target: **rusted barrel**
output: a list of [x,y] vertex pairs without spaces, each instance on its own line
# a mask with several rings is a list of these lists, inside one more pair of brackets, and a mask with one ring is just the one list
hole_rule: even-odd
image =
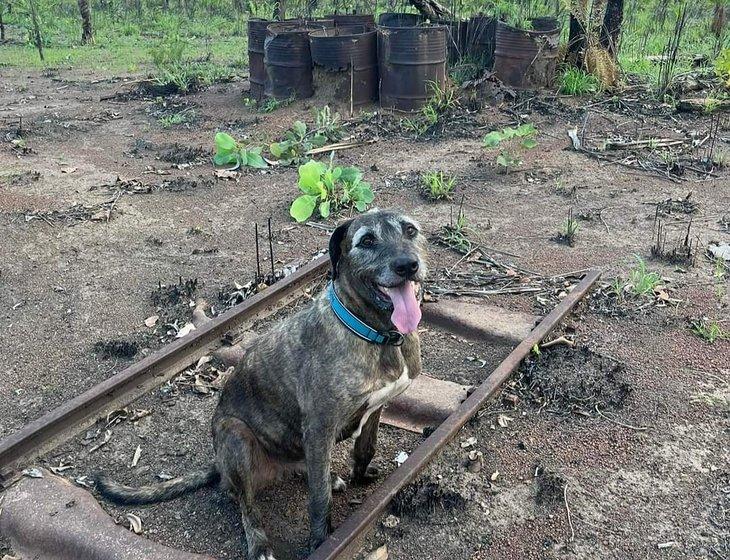
[[483,68],[490,70],[493,68],[495,51],[496,35],[496,18],[485,16],[476,16],[469,19],[468,25],[466,43],[466,50],[472,59]]
[[374,28],[375,24],[375,19],[373,14],[334,14],[333,17],[335,26],[365,25]]
[[448,33],[446,26],[426,26],[422,27],[379,27],[378,32],[378,54],[380,77],[380,94],[381,106],[402,111],[413,111],[422,108],[431,96],[433,84],[443,88],[445,84]]
[[424,22],[424,18],[420,14],[410,13],[404,13],[386,12],[379,15],[378,25],[382,27],[411,27],[416,26]]
[[252,19],[248,21],[248,47],[250,83],[250,95],[255,99],[260,100],[264,94],[265,84],[267,75],[264,63],[264,45],[266,37],[266,27],[273,22],[262,19]]
[[521,30],[501,22],[497,22],[494,74],[507,85],[518,88],[530,89],[550,86],[554,83],[558,55],[560,28],[558,20],[551,18],[536,18],[531,20],[532,30]]
[[360,24],[315,31],[310,34],[311,53],[316,74],[320,68],[327,73],[322,78],[322,90],[332,91],[333,102],[346,104],[352,107],[371,102],[377,98],[378,86],[377,33],[367,24]]
[[300,98],[307,98],[313,95],[312,63],[310,49],[309,34],[313,29],[305,25],[299,25],[287,23],[269,24],[264,47],[264,59],[267,76],[265,87],[265,95],[277,99]]

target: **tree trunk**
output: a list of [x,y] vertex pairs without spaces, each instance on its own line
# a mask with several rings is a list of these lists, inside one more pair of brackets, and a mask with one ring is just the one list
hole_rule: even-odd
[[416,8],[422,15],[431,20],[440,20],[447,19],[451,17],[449,10],[442,5],[436,0],[409,0],[410,4]]
[[6,37],[5,36],[5,27],[3,18],[5,6],[4,5],[3,0],[0,0],[0,42],[4,42]]
[[722,1],[716,1],[711,29],[716,38],[719,40],[723,37],[725,24],[727,19],[727,8],[724,6]]
[[621,29],[623,20],[624,8],[624,0],[608,0],[601,30],[600,42],[602,47],[607,50],[613,59],[615,60],[618,54]]
[[82,21],[82,44],[89,44],[94,42],[92,26],[90,5],[88,0],[78,0],[78,4]]
[[283,21],[286,17],[286,0],[274,0],[274,4],[273,19],[275,21]]
[[569,38],[567,48],[567,61],[578,68],[582,68],[584,63],[584,53],[587,47],[587,40],[585,30],[583,26],[577,18],[571,12],[570,19]]
[[41,61],[44,61],[42,38],[41,31],[36,9],[35,0],[28,0],[29,5],[31,13],[31,19],[33,27],[33,38],[40,57]]

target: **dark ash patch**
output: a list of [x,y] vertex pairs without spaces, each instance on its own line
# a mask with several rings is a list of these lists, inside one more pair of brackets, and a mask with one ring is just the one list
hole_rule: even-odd
[[630,384],[624,380],[625,366],[619,362],[583,347],[575,349],[557,347],[545,351],[539,356],[530,356],[520,368],[516,388],[524,400],[540,408],[547,407],[551,412],[568,413],[575,412],[592,415],[596,414],[596,409],[616,409],[622,407],[631,390]]
[[465,510],[468,499],[459,489],[447,487],[448,482],[444,480],[421,479],[415,483],[408,485],[397,494],[390,505],[394,514],[403,517],[410,517],[420,519],[425,519],[440,511]]
[[108,339],[110,340],[99,341],[94,344],[93,351],[103,359],[114,358],[123,358],[128,359],[134,357],[140,348],[136,342],[120,339]]

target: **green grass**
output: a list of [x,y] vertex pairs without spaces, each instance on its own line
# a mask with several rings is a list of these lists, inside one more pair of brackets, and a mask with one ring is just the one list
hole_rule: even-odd
[[427,172],[422,177],[422,181],[429,199],[434,200],[450,200],[457,180],[453,177],[445,176],[443,172]]
[[559,76],[560,92],[567,95],[576,96],[581,96],[596,93],[600,90],[600,84],[595,76],[580,69],[570,67]]
[[730,340],[730,331],[724,330],[717,320],[711,320],[703,318],[691,322],[690,329],[695,335],[712,344],[718,340]]
[[636,267],[630,270],[628,279],[625,280],[618,278],[614,281],[613,290],[619,298],[623,298],[624,294],[628,294],[634,296],[649,296],[653,295],[654,289],[661,284],[662,280],[660,274],[656,272],[648,270],[645,261],[637,255],[635,255],[637,262]]

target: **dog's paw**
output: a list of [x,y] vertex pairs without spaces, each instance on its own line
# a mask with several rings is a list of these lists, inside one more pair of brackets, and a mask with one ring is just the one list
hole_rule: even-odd
[[332,480],[332,492],[343,492],[346,490],[347,486],[346,482],[339,476],[335,476]]
[[379,478],[380,474],[380,469],[373,465],[369,465],[365,470],[355,468],[352,474],[352,479],[354,483],[359,484],[367,484],[371,483],[375,481]]

